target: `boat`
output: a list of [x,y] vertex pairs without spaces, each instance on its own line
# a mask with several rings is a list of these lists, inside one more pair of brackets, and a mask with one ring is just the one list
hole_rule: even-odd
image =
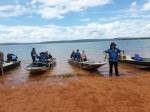
[[127,59],[119,60],[120,63],[127,64],[131,65],[137,68],[146,69],[150,69],[150,58],[144,58],[140,61],[134,60],[134,58],[130,58],[132,59]]
[[11,62],[5,61],[3,65],[3,69],[5,73],[7,71],[13,69],[19,66],[20,66],[21,61],[9,61]]
[[101,67],[105,65],[107,63],[98,63],[91,61],[79,62],[72,59],[70,59],[68,60],[69,64],[76,66],[84,70],[87,70],[92,71],[96,70]]
[[27,66],[26,69],[28,71],[31,73],[39,73],[48,71],[49,69],[53,67],[56,63],[56,59],[54,58],[48,63],[41,63],[39,62],[33,63]]

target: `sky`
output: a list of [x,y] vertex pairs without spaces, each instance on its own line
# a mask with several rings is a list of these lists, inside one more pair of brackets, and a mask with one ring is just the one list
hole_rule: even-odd
[[51,41],[66,40],[89,39],[105,39],[109,38],[136,37],[150,37],[150,0],[0,0],[0,43],[15,42],[25,43],[34,42]]

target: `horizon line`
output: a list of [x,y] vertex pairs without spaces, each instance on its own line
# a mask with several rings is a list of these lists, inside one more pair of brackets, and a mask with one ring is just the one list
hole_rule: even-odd
[[117,40],[132,40],[136,39],[134,40],[141,39],[150,39],[150,37],[118,37],[116,38],[105,38],[97,39],[99,38],[91,39],[82,39],[68,40],[63,40],[49,41],[34,42],[10,42],[0,43],[0,45],[13,45],[28,44],[39,44],[54,43],[66,43],[73,42],[71,43],[80,42],[91,42],[89,41],[93,42],[98,41],[102,41]]

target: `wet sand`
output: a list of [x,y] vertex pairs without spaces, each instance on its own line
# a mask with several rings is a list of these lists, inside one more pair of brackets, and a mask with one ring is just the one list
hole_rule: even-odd
[[[104,75],[96,75],[93,73],[85,72],[88,74],[82,74],[83,71],[79,73],[75,73],[74,75],[58,75],[60,76],[55,75],[51,76],[46,74],[36,76],[30,75],[21,75],[23,74],[20,70],[20,75],[13,76],[12,75],[12,71],[9,75],[0,78],[0,112],[150,112],[150,72],[133,68],[127,66],[121,65],[120,72],[121,70],[121,77],[108,77],[106,72],[102,68],[101,73]],[[16,82],[18,76],[23,79],[19,80],[21,81]],[[14,70],[13,74],[16,74]],[[74,69],[77,71],[77,68]]]

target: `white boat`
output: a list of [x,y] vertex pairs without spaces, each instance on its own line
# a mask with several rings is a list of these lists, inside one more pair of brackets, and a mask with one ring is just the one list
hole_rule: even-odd
[[30,72],[31,73],[44,72],[45,72],[51,68],[52,66],[56,64],[56,59],[53,58],[49,63],[39,63],[39,62],[31,64],[30,65],[26,67],[26,70]]
[[96,70],[101,67],[105,65],[106,63],[105,62],[101,63],[99,63],[91,61],[79,62],[72,59],[69,59],[68,62],[72,65],[76,66],[82,69],[87,70],[93,71]]
[[134,60],[133,58],[131,59],[127,59],[119,60],[120,63],[125,64],[131,65],[137,68],[146,69],[150,69],[150,58],[144,58],[140,61]]
[[19,66],[20,66],[21,61],[13,61],[9,62],[5,61],[3,65],[4,72],[5,72],[9,70],[13,69]]

